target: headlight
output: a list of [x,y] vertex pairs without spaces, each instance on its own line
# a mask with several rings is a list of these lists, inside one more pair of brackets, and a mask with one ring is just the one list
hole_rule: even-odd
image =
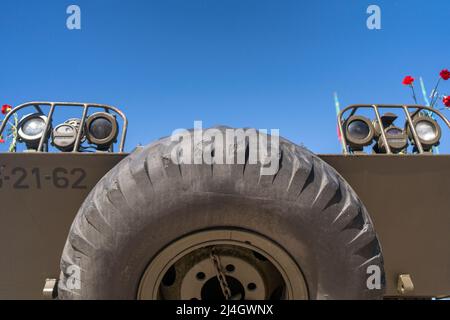
[[[52,137],[52,143],[55,147],[64,152],[73,151],[76,140],[80,127],[80,119],[69,119],[64,123],[59,125],[53,130]],[[80,138],[83,139],[83,136]]]
[[417,134],[418,134],[419,138],[425,141],[432,141],[437,138],[437,131],[436,127],[429,122],[427,121],[419,121],[415,126]]
[[370,133],[370,129],[368,124],[366,122],[359,120],[354,120],[347,126],[348,134],[349,135],[356,139],[361,140],[365,139]]
[[372,124],[370,120],[362,116],[353,116],[346,120],[344,127],[344,131],[347,142],[350,147],[353,151],[362,151],[363,147],[371,144],[374,136],[374,129]]
[[407,148],[408,144],[408,139],[405,130],[394,125],[394,121],[399,117],[393,113],[390,112],[383,114],[380,118],[382,126],[380,124],[377,120],[374,120],[373,123],[375,131],[375,138],[377,142],[374,146],[373,149],[375,153],[386,153],[386,149],[384,141],[382,137],[382,127],[384,130],[384,132],[387,142],[392,153],[399,153],[403,151]]
[[37,149],[39,142],[42,137],[44,133],[47,120],[47,117],[39,113],[35,114],[31,114],[23,117],[18,125],[18,135],[21,140],[26,143],[28,149]]
[[[425,151],[431,151],[432,147],[438,145],[441,137],[441,128],[435,120],[428,116],[423,115],[419,115],[413,118],[413,124],[420,142],[422,146]],[[411,131],[408,125],[406,125],[408,134],[410,140],[414,142],[414,139]]]
[[86,136],[89,142],[96,145],[98,149],[103,151],[108,149],[116,140],[118,133],[118,124],[116,118],[112,115],[108,113],[104,112],[99,112],[91,115],[86,121]]
[[[390,148],[392,153],[398,153],[404,150],[408,145],[408,139],[406,134],[404,130],[393,125],[391,125],[385,129],[385,134],[388,144]],[[383,139],[379,137],[378,144],[378,151],[382,152],[386,152],[386,148],[385,148]]]

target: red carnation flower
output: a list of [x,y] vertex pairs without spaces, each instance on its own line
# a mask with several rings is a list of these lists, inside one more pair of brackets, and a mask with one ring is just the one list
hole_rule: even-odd
[[1,109],[1,113],[5,115],[11,111],[12,107],[10,105],[4,104],[6,105],[3,105]]
[[5,140],[4,139],[0,139],[0,143],[5,143]]
[[446,107],[450,107],[450,96],[446,96],[445,98],[444,96],[443,102]]
[[415,80],[414,78],[410,76],[406,76],[403,80],[402,84],[403,83],[405,85],[412,85]]
[[450,79],[450,71],[447,69],[445,69],[440,72],[440,76],[443,80],[447,80]]

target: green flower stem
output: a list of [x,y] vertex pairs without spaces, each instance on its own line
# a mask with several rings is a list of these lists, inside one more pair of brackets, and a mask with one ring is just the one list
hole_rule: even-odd
[[415,92],[414,86],[412,83],[410,86],[412,90],[413,98],[417,106],[417,104],[418,104]]
[[431,101],[430,107],[433,108],[437,101],[438,100],[439,96],[437,92],[438,87],[440,83],[441,78],[439,78],[432,92]]

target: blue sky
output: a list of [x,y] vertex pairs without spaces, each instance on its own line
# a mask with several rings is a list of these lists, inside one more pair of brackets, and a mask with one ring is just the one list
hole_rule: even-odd
[[[202,120],[205,127],[221,124],[237,127],[279,128],[281,135],[318,153],[338,153],[340,149],[336,136],[335,114],[332,93],[337,90],[343,105],[357,103],[411,103],[410,92],[400,84],[404,75],[423,76],[430,90],[441,68],[450,68],[450,2],[446,0],[421,1],[417,0],[388,1],[340,0],[289,1],[285,0],[74,0],[70,1],[2,0],[0,4],[0,103],[19,104],[30,100],[83,101],[111,104],[120,107],[128,116],[131,124],[127,142],[128,151],[138,143],[146,144],[179,128],[192,128],[194,120]],[[71,3],[81,7],[82,30],[66,29],[66,9]],[[379,5],[382,11],[382,30],[367,30],[367,7],[371,4]],[[450,143],[447,138],[440,150],[450,151]],[[450,95],[450,81],[441,87]]]

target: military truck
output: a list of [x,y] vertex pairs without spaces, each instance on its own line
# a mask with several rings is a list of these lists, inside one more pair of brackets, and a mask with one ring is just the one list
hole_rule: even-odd
[[[352,105],[343,110],[337,119],[342,138],[343,155],[317,155],[285,139],[250,129],[233,130],[227,127],[212,127],[210,137],[195,137],[198,129],[181,131],[187,148],[180,151],[181,142],[170,136],[146,146],[136,146],[130,154],[124,152],[128,122],[124,113],[115,107],[99,104],[38,101],[19,105],[6,114],[0,128],[0,137],[10,133],[16,143],[10,151],[0,154],[0,299],[138,299],[199,300],[356,299],[421,299],[442,298],[450,295],[450,155],[437,155],[434,151],[450,125],[443,113],[430,107],[415,105]],[[255,148],[262,150],[260,141],[270,141],[271,158],[265,153],[255,162]],[[392,121],[401,115],[405,118],[403,126],[395,126]],[[275,164],[275,171],[264,170]],[[230,164],[220,158],[233,159]],[[224,135],[232,139],[219,140]]]

